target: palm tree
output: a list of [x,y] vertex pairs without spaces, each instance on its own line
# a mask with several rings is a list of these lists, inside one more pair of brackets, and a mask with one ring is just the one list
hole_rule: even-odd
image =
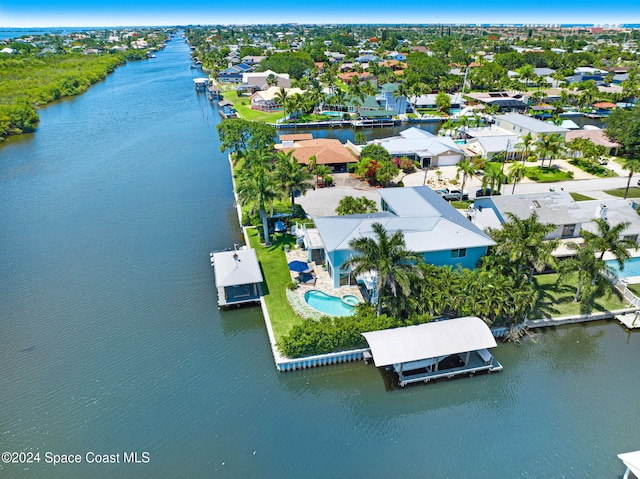
[[532,281],[534,270],[541,271],[548,265],[553,266],[557,263],[552,253],[557,246],[559,240],[545,240],[546,236],[555,229],[555,225],[539,223],[538,216],[535,212],[526,219],[522,219],[511,213],[506,213],[509,219],[499,230],[489,229],[489,234],[496,243],[495,254],[503,258],[508,265],[515,265],[516,273],[516,278],[519,282],[524,272],[528,270],[528,283]]
[[309,172],[308,168],[300,164],[293,154],[293,150],[286,153],[280,151],[277,156],[276,163],[275,177],[284,191],[286,191],[291,200],[291,211],[293,216],[295,212],[295,197],[297,192],[301,192],[304,195],[306,191],[312,188],[311,180],[313,180],[313,175]]
[[468,158],[466,158],[457,164],[457,173],[458,175],[462,174],[462,181],[461,188],[462,192],[464,192],[467,179],[473,176],[476,172],[476,165]]
[[336,209],[337,214],[341,216],[343,215],[360,214],[373,213],[379,210],[378,209],[376,202],[365,197],[359,197],[345,196],[340,201]]
[[554,157],[558,157],[564,150],[564,138],[558,133],[548,133],[540,136],[536,143],[536,151],[538,152],[538,156],[541,160],[541,167],[543,167],[545,158],[549,160],[549,168]]
[[517,162],[510,165],[508,173],[508,181],[513,182],[512,195],[515,191],[516,184],[524,178],[526,174],[527,168],[524,164]]
[[623,233],[629,226],[630,222],[622,222],[612,227],[606,218],[601,217],[592,220],[596,227],[596,232],[592,232],[587,230],[582,230],[581,234],[584,239],[586,244],[590,245],[599,255],[599,260],[603,259],[605,252],[610,251],[618,262],[621,269],[624,267],[624,261],[630,257],[628,250],[630,248],[637,248],[637,243],[622,237]]
[[482,188],[484,189],[489,188],[493,191],[500,191],[502,186],[505,182],[506,178],[502,171],[492,165],[487,165],[484,176],[482,178]]
[[623,162],[623,166],[628,172],[628,179],[625,192],[624,199],[626,199],[628,194],[629,189],[632,176],[636,173],[640,172],[640,158],[626,158]]
[[567,243],[568,247],[576,252],[575,257],[568,258],[560,262],[558,269],[559,273],[558,280],[559,284],[567,282],[573,275],[577,274],[578,278],[576,292],[574,296],[573,302],[583,302],[586,309],[596,295],[601,295],[605,290],[607,281],[602,272],[607,270],[606,263],[598,257],[592,245],[587,244],[581,247],[574,243]]
[[523,165],[530,153],[534,144],[534,139],[530,131],[529,133],[521,137],[519,142],[515,146],[516,149],[522,152]]
[[282,106],[283,110],[283,118],[286,118],[287,106],[288,100],[287,102],[288,97],[286,89],[282,86],[276,93],[274,96],[274,100],[276,104]]
[[402,231],[397,231],[390,235],[381,223],[373,223],[372,228],[375,238],[365,236],[351,240],[349,245],[356,253],[342,265],[346,268],[352,267],[352,272],[356,275],[375,270],[377,277],[373,299],[377,304],[377,311],[378,317],[382,312],[382,294],[388,294],[394,298],[407,297],[410,293],[410,279],[417,273],[416,264],[422,261],[421,256],[406,249],[404,237]]
[[278,187],[274,174],[270,156],[265,150],[254,150],[249,153],[246,163],[237,178],[237,193],[239,202],[242,206],[249,205],[251,214],[258,210],[263,226],[264,237],[266,246],[270,245],[267,217],[266,213],[266,209],[272,205],[274,200],[281,196],[281,191]]

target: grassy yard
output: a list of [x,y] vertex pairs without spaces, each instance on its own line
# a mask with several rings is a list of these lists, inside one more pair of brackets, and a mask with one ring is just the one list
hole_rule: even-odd
[[245,96],[238,97],[237,91],[233,90],[222,93],[224,98],[224,99],[233,103],[236,110],[241,118],[254,121],[262,121],[268,123],[274,123],[279,119],[283,117],[283,113],[281,112],[268,113],[257,110],[250,109],[250,101],[249,97]]
[[[606,193],[615,197],[624,198],[626,188],[620,188],[618,189],[609,190],[603,191]],[[628,193],[627,198],[640,198],[640,188],[634,187],[633,182],[629,189]]]
[[540,183],[564,181],[574,178],[572,172],[563,171],[557,168],[551,167],[527,167],[526,172],[526,177],[532,180]]
[[[574,303],[573,299],[576,291],[577,281],[573,281],[560,286],[556,284],[558,274],[545,274],[534,276],[534,282],[538,290],[539,296],[538,302],[529,316],[529,319],[537,319],[569,315],[580,314],[580,303]],[[592,309],[593,312],[608,311],[625,308],[627,303],[619,299],[612,286],[611,293],[603,297],[597,298]]]
[[587,201],[596,199],[594,198],[574,192],[575,193],[570,193],[570,194],[574,201]]
[[300,324],[303,320],[292,309],[286,295],[286,288],[292,282],[284,251],[284,246],[294,247],[295,241],[294,237],[290,235],[277,235],[277,241],[267,248],[260,243],[257,230],[249,227],[248,232],[251,247],[255,249],[265,279],[262,285],[265,300],[269,313],[275,337],[277,342],[290,331],[295,324]]

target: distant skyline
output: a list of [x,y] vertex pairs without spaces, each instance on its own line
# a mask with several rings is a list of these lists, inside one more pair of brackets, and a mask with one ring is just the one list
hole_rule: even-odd
[[259,24],[302,23],[311,24],[334,23],[387,23],[460,23],[464,24],[487,23],[530,24],[629,24],[640,23],[640,2],[636,0],[612,0],[607,2],[591,0],[565,0],[561,1],[541,0],[525,4],[504,0],[489,2],[462,2],[454,4],[446,2],[426,2],[418,0],[407,0],[401,4],[379,0],[346,2],[333,0],[313,4],[295,0],[276,0],[251,4],[230,2],[189,2],[132,0],[84,0],[34,0],[27,2],[7,2],[0,6],[0,27],[28,28],[59,27],[156,26],[198,24]]

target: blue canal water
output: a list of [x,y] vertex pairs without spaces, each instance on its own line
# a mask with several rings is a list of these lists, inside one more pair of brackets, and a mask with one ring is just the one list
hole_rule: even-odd
[[[384,373],[361,362],[287,373],[275,369],[261,312],[257,307],[219,312],[208,252],[241,242],[226,158],[220,151],[215,126],[220,120],[217,111],[193,87],[188,45],[176,38],[155,59],[128,64],[79,97],[44,107],[37,133],[13,139],[0,148],[0,451],[40,452],[41,463],[0,465],[1,478],[325,478],[358,477],[455,478],[619,478],[624,470],[615,454],[640,448],[640,334],[627,332],[614,322],[547,330],[521,346],[500,344],[493,352],[504,367],[504,372],[389,391]],[[81,464],[54,466],[43,461],[45,454],[81,454]],[[87,464],[88,453],[118,455],[120,464]],[[149,452],[147,464],[123,464],[123,452]]]

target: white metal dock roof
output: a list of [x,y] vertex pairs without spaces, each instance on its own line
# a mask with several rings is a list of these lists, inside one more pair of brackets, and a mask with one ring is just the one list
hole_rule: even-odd
[[430,358],[440,357],[463,352],[479,350],[498,346],[488,326],[479,317],[462,317],[452,319],[392,329],[362,333],[366,339],[371,349],[375,365],[378,367]]
[[625,465],[636,477],[640,477],[640,451],[635,451],[633,452],[618,454],[618,458],[622,460]]
[[263,280],[255,250],[251,249],[240,249],[242,250],[213,253],[216,285],[218,288],[223,287],[257,283],[261,283]]

